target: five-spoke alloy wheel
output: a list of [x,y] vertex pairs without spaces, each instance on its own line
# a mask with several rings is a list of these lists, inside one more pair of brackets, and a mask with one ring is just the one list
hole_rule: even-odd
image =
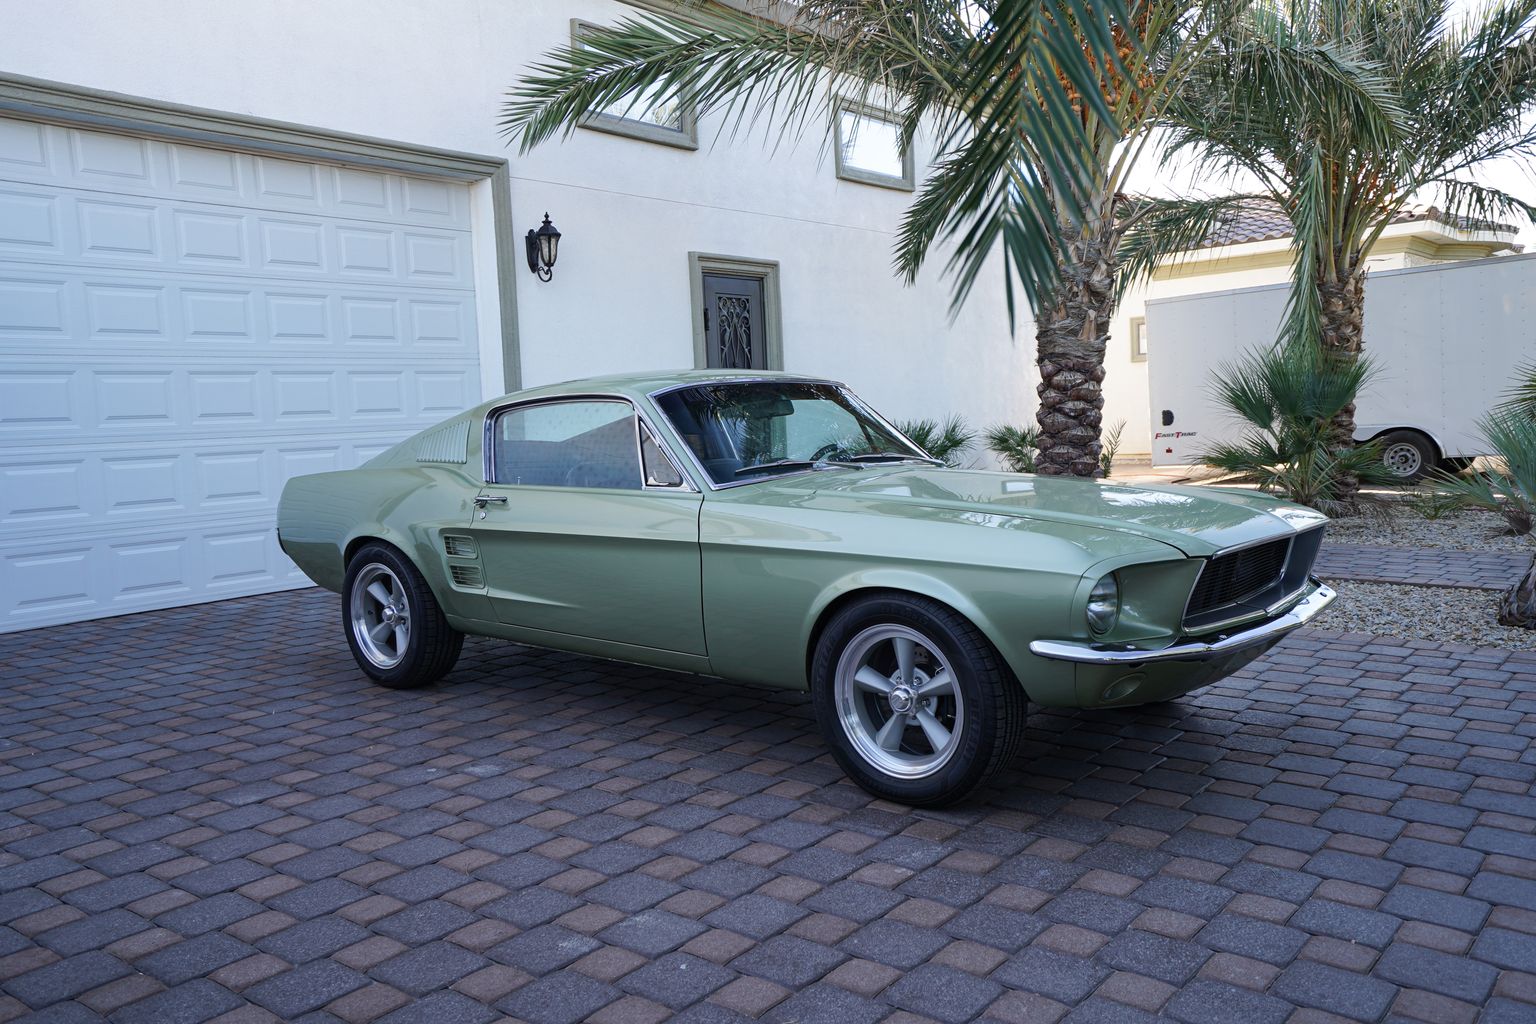
[[1026,705],[1024,693],[989,642],[968,621],[943,605],[919,597],[893,594],[865,599],[840,610],[824,628],[812,661],[812,690],[821,729],[839,762],[853,780],[876,795],[914,805],[940,805],[958,801],[998,770],[1013,755],[1021,738]]
[[360,668],[375,681],[391,688],[411,688],[430,685],[452,668],[462,649],[463,635],[450,627],[429,587],[413,564],[394,548],[377,542],[363,546],[349,562],[343,589],[343,623],[348,643]]

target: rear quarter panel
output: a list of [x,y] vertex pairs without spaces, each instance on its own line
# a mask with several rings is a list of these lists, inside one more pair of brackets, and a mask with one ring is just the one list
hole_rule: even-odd
[[374,538],[393,545],[412,560],[450,615],[477,618],[490,618],[484,592],[463,592],[448,585],[441,538],[444,530],[468,531],[473,513],[472,499],[478,484],[456,467],[414,465],[382,468],[367,468],[298,477],[288,481],[279,504],[278,529],[282,548],[316,585],[340,593],[344,577],[346,552],[356,542]]

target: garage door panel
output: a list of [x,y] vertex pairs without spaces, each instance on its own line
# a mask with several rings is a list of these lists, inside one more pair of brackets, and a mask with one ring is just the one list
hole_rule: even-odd
[[318,426],[335,436],[358,432],[394,441],[478,401],[478,368],[472,361],[415,359],[397,368],[373,369],[352,363],[341,368],[322,359],[294,360],[287,369],[253,368],[232,356],[216,364],[144,369],[141,363],[112,362],[71,371],[51,362],[34,370],[20,360],[16,369],[0,372],[0,437],[12,454],[24,446],[68,445],[73,452],[103,446],[115,449],[171,441],[229,439],[241,443],[312,436]]
[[232,274],[184,273],[170,280],[164,272],[74,270],[74,278],[38,275],[39,265],[0,259],[0,354],[22,356],[64,351],[99,352],[108,342],[115,351],[194,358],[223,351],[281,346],[302,354],[360,347],[389,348],[406,357],[476,359],[473,291],[422,285],[336,283],[302,287]]
[[184,531],[157,531],[127,538],[98,538],[22,548],[0,544],[0,572],[10,585],[0,595],[0,615],[10,629],[103,616],[310,585],[277,546],[275,534],[266,522],[193,527]]
[[467,187],[457,183],[239,153],[131,136],[0,118],[0,631],[309,585],[275,543],[275,510],[284,483],[292,476],[352,467],[480,398]]
[[468,221],[468,194],[462,185],[437,179],[233,152],[200,145],[134,137],[0,117],[0,178],[15,182],[38,182],[83,193],[97,192],[124,198],[138,195],[158,203],[167,199],[269,212],[338,215],[353,219],[458,229]]

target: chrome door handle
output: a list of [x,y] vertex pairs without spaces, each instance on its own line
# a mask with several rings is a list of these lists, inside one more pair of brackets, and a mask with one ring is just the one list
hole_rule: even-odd
[[490,495],[480,494],[473,497],[473,502],[476,508],[484,509],[488,503],[498,503],[504,505],[508,503],[508,497],[503,495]]

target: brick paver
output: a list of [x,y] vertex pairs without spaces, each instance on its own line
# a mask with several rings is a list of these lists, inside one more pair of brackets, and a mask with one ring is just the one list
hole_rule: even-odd
[[1314,569],[1323,578],[1369,582],[1477,589],[1507,590],[1529,570],[1533,556],[1529,553],[1486,550],[1468,551],[1443,549],[1324,544]]
[[872,799],[842,778],[815,734],[807,698],[476,640],[443,687],[409,694],[374,688],[358,674],[339,635],[336,598],[311,590],[0,637],[0,1019],[135,1022],[663,1021],[1121,1021],[1536,1020],[1536,655],[1311,631],[1297,634],[1232,680],[1169,704],[1116,712],[1033,711],[1027,748],[994,787],[959,809],[918,812]]

